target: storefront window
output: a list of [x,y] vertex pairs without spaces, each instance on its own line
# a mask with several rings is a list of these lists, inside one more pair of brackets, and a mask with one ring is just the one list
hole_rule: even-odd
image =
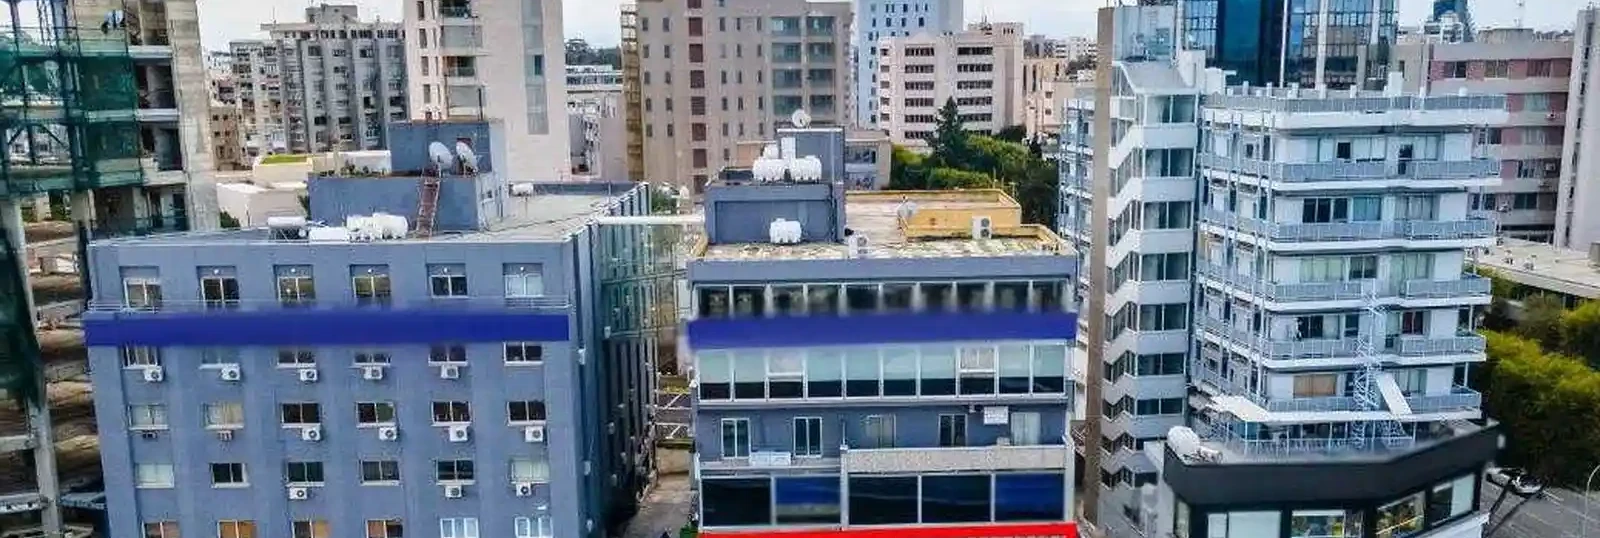
[[1423,529],[1424,497],[1423,493],[1419,492],[1378,508],[1376,526],[1376,538],[1403,538],[1420,533]]
[[1428,524],[1435,525],[1470,512],[1474,506],[1474,483],[1478,476],[1474,473],[1434,486],[1429,496],[1427,516]]
[[1290,538],[1357,538],[1361,537],[1360,512],[1337,510],[1308,510],[1292,512]]
[[774,479],[774,495],[776,524],[839,524],[841,520],[840,489],[840,480],[836,477],[780,477]]

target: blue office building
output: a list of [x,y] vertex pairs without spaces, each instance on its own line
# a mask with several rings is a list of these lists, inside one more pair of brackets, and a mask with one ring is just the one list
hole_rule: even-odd
[[1205,50],[1209,66],[1235,72],[1229,82],[1237,84],[1315,87],[1380,89],[1391,67],[1391,50],[1397,40],[1396,0],[1183,0],[1184,48]]
[[[496,123],[395,124],[394,151],[394,174],[380,177],[319,177],[309,180],[310,224],[281,220],[274,227],[96,241],[89,249],[93,302],[85,321],[105,475],[108,536],[328,537],[597,537],[629,515],[652,470],[645,406],[652,387],[655,346],[649,342],[655,301],[670,297],[671,264],[641,231],[595,220],[649,212],[646,194],[629,184],[545,184],[512,182],[493,167]],[[477,156],[436,167],[428,157],[432,140],[475,147]],[[406,216],[410,226],[353,218],[376,213]]]
[[687,347],[693,355],[695,471],[702,536],[733,536],[799,529],[830,536],[889,536],[899,528],[908,536],[1070,536],[1075,464],[1068,426],[1076,408],[1068,353],[1076,333],[1074,280],[1076,257],[1050,229],[1022,223],[1019,205],[1001,191],[895,192],[844,192],[841,183],[735,180],[747,176],[729,170],[705,192],[705,241],[690,254],[686,276],[693,295],[694,319],[687,323]]

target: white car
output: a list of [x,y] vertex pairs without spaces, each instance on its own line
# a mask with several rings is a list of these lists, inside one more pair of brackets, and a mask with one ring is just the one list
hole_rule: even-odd
[[1521,468],[1507,468],[1495,467],[1488,470],[1487,477],[1490,482],[1507,489],[1520,496],[1525,497],[1541,493],[1544,488],[1544,483]]

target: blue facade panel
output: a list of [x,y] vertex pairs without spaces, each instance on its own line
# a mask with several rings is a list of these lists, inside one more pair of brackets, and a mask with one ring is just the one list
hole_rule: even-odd
[[1074,313],[998,313],[963,314],[886,314],[846,317],[808,317],[717,319],[699,319],[688,323],[688,342],[696,350],[775,347],[952,342],[996,340],[1072,340],[1076,337],[1077,317]]
[[337,310],[288,310],[249,312],[91,314],[84,319],[86,346],[227,346],[403,344],[540,341],[564,341],[569,339],[569,315],[521,313],[513,311],[399,310],[349,308]]

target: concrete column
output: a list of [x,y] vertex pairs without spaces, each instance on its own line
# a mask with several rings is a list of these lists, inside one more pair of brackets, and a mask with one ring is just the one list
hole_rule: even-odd
[[35,307],[31,288],[28,284],[29,266],[27,254],[27,244],[24,233],[25,229],[19,199],[0,198],[0,228],[4,229],[8,239],[15,250],[15,257],[16,269],[23,280],[23,298],[28,312],[33,313]]
[[95,219],[93,191],[85,190],[71,193],[71,219],[76,223],[82,223],[86,225],[92,230]]

